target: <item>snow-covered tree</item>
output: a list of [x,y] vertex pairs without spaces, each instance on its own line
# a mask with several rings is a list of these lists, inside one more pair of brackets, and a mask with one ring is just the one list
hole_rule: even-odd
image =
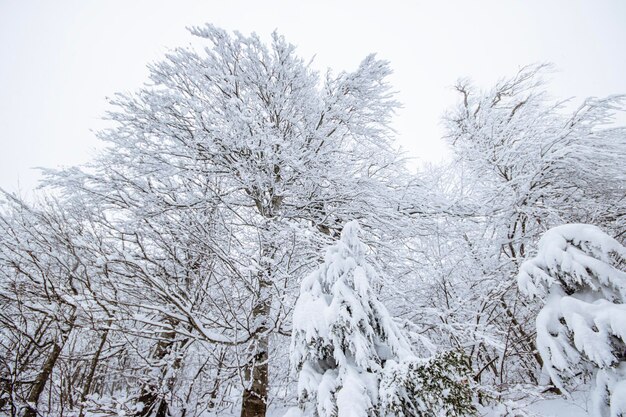
[[359,225],[355,220],[345,225],[339,242],[327,249],[323,265],[303,280],[299,297],[294,307],[291,362],[298,375],[299,408],[290,410],[290,415],[332,417],[469,415],[473,413],[472,394],[467,380],[469,368],[463,357],[451,352],[428,359],[416,358],[409,343],[372,287],[379,281],[378,274],[365,258],[366,246],[358,239]]
[[[519,295],[515,278],[529,246],[548,228],[565,223],[595,223],[616,237],[626,229],[626,171],[622,168],[626,155],[626,130],[616,122],[615,114],[624,108],[624,96],[586,99],[577,107],[571,102],[551,98],[546,80],[550,67],[545,65],[530,65],[484,90],[465,79],[458,82],[459,102],[445,115],[446,138],[451,146],[453,161],[449,166],[436,168],[422,174],[422,188],[430,191],[416,220],[426,232],[413,245],[416,254],[414,270],[420,284],[412,291],[403,291],[399,296],[406,297],[407,314],[437,344],[465,350],[470,359],[477,381],[498,390],[539,380],[542,360],[535,347],[533,321],[540,304]],[[414,200],[425,201],[422,192]]]
[[547,230],[539,241],[537,254],[522,264],[518,278],[519,290],[531,297],[541,297],[545,304],[536,318],[537,338],[537,347],[543,359],[543,369],[557,387],[566,392],[568,380],[574,378],[582,371],[590,371],[596,374],[593,400],[594,416],[618,417],[626,415],[626,248],[595,226],[583,224],[567,224]]
[[[104,248],[98,244],[96,231],[82,212],[70,207],[62,208],[49,199],[31,206],[13,196],[2,195],[0,202],[0,271],[2,275],[0,282],[0,356],[2,360],[0,375],[0,410],[27,417],[42,414],[63,413],[68,403],[76,404],[76,411],[82,415],[82,404],[93,387],[94,375],[111,322],[107,310],[98,298],[104,294],[100,291],[103,275],[95,266],[95,260]],[[46,396],[60,401],[41,401]],[[100,346],[94,349],[89,344]]]
[[365,257],[366,246],[358,239],[359,225],[355,220],[344,225],[340,240],[327,250],[323,264],[303,280],[293,316],[292,345],[291,361],[298,374],[298,389],[300,409],[307,416],[346,416],[362,417],[378,415],[378,387],[384,364],[390,360],[398,361],[411,354],[410,347],[385,307],[378,299],[372,287],[376,283],[377,274]]
[[272,349],[282,349],[281,342],[271,346],[270,340],[288,335],[290,313],[296,286],[291,278],[312,269],[321,248],[334,238],[347,218],[357,218],[377,231],[376,240],[402,230],[398,208],[402,193],[391,193],[401,170],[389,123],[397,104],[386,80],[391,71],[387,63],[372,56],[366,57],[355,71],[319,76],[284,38],[274,33],[268,46],[257,35],[245,36],[208,25],[191,30],[207,47],[200,50],[180,47],[150,67],[150,82],[134,94],[117,95],[112,102],[116,109],[109,114],[113,127],[99,135],[109,145],[90,166],[51,173],[50,181],[69,201],[78,197],[92,205],[91,209],[103,213],[102,226],[112,230],[112,260],[106,266],[118,279],[113,283],[125,299],[127,318],[140,317],[143,334],[150,336],[137,343],[137,354],[151,364],[129,396],[144,405],[145,415],[157,411],[166,400],[186,406],[176,382],[186,363],[169,370],[169,360],[189,348],[186,339],[204,343],[211,355],[206,370],[217,369],[217,352],[226,350],[228,377],[223,371],[217,378],[229,378],[227,384],[216,383],[221,392],[241,392],[242,416],[263,416],[270,401],[270,366],[285,366],[273,357]]
[[[303,318],[302,303],[320,307],[325,299],[328,314],[293,323],[302,410],[320,414],[347,409],[345,398],[361,398],[355,414],[460,414],[471,411],[468,380],[498,388],[536,380],[542,359],[536,351],[530,319],[541,303],[518,297],[514,278],[528,247],[546,228],[565,222],[593,222],[618,237],[626,224],[624,128],[609,126],[613,111],[623,108],[623,96],[587,100],[569,116],[562,102],[551,103],[540,80],[545,66],[530,66],[485,92],[464,81],[456,86],[462,99],[445,120],[455,164],[411,177],[402,166],[389,124],[397,104],[387,80],[391,70],[388,63],[369,55],[354,71],[320,75],[280,36],[274,33],[268,45],[255,35],[233,34],[209,25],[191,31],[206,48],[177,48],[151,66],[149,82],[135,92],[113,96],[109,128],[98,134],[106,146],[90,164],[47,174],[54,198],[33,206],[7,194],[0,216],[0,410],[14,414],[26,404],[27,413],[87,415],[91,410],[147,417],[173,415],[196,417],[208,411],[262,417],[269,407],[293,396],[286,357],[299,278],[317,268],[322,249],[336,240],[348,219],[357,219],[367,232],[361,235],[371,265],[384,265],[384,274],[377,279],[355,237],[357,226],[350,224],[321,269],[306,279],[296,317]],[[396,326],[382,304],[394,313]]]

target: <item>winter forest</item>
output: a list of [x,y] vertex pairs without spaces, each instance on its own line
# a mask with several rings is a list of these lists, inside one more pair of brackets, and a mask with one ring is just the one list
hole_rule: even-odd
[[554,401],[562,407],[588,397],[588,416],[626,417],[626,129],[617,115],[626,110],[626,95],[571,101],[548,95],[548,78],[556,77],[550,64],[529,64],[484,90],[463,77],[454,85],[458,103],[444,112],[445,140],[453,154],[450,162],[414,169],[399,146],[391,122],[400,104],[389,79],[394,64],[370,54],[351,72],[317,72],[295,46],[276,32],[267,43],[257,37],[207,25],[190,29],[205,48],[180,47],[149,66],[150,76],[142,87],[110,98],[110,128],[97,132],[103,147],[86,165],[48,170],[34,199],[4,190],[0,198],[0,416],[267,417],[542,416],[541,401]]

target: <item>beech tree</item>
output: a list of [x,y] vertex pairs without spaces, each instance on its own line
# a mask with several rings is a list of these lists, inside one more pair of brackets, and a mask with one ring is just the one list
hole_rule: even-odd
[[[210,45],[201,52],[190,49],[176,49],[162,61],[150,66],[150,83],[134,94],[118,95],[111,102],[117,109],[108,116],[117,125],[99,135],[110,146],[86,168],[49,173],[49,182],[69,199],[80,198],[104,214],[103,223],[116,232],[114,251],[107,267],[121,279],[115,285],[130,295],[129,306],[142,297],[141,310],[152,312],[148,326],[162,333],[152,352],[164,352],[168,338],[182,346],[181,336],[230,351],[243,385],[242,416],[264,416],[268,401],[271,335],[287,334],[294,286],[291,276],[312,267],[320,247],[337,236],[347,218],[358,218],[379,235],[393,232],[389,221],[400,216],[398,195],[391,190],[402,185],[398,179],[401,167],[388,124],[397,104],[385,79],[391,73],[387,63],[369,55],[353,73],[327,74],[322,81],[281,36],[274,34],[268,47],[256,36],[232,35],[211,25],[191,30]],[[165,385],[150,383],[141,396],[142,410],[157,412],[156,398],[166,395],[153,387]],[[131,290],[130,278],[140,280],[145,290]],[[156,353],[155,362],[164,363],[160,353]]]

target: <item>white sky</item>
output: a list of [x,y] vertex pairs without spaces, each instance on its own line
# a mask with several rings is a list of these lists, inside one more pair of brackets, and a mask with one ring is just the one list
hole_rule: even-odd
[[245,33],[256,32],[266,39],[275,28],[307,58],[316,55],[315,66],[320,69],[353,70],[370,51],[390,61],[395,73],[391,80],[405,106],[395,119],[400,141],[410,154],[425,161],[437,161],[446,156],[439,119],[443,111],[457,99],[450,88],[459,77],[470,77],[485,88],[504,76],[512,75],[522,65],[540,61],[554,62],[558,69],[550,88],[555,97],[584,97],[626,92],[626,1],[590,0],[396,1],[254,1],[58,0],[54,1],[0,0],[0,188],[28,191],[35,186],[38,175],[32,167],[60,167],[85,162],[98,146],[92,131],[104,126],[100,118],[106,108],[105,97],[119,91],[132,91],[147,79],[145,64],[161,57],[169,48],[186,45],[192,40],[184,27],[208,22]]

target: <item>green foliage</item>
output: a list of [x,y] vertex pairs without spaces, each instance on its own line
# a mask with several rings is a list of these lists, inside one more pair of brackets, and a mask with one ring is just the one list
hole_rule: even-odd
[[469,416],[476,415],[476,410],[472,403],[473,393],[469,377],[471,370],[468,358],[462,353],[450,351],[426,360],[420,359],[413,359],[387,367],[385,374],[381,382],[380,391],[382,407],[382,415],[391,416],[418,416],[423,417],[448,416]]

